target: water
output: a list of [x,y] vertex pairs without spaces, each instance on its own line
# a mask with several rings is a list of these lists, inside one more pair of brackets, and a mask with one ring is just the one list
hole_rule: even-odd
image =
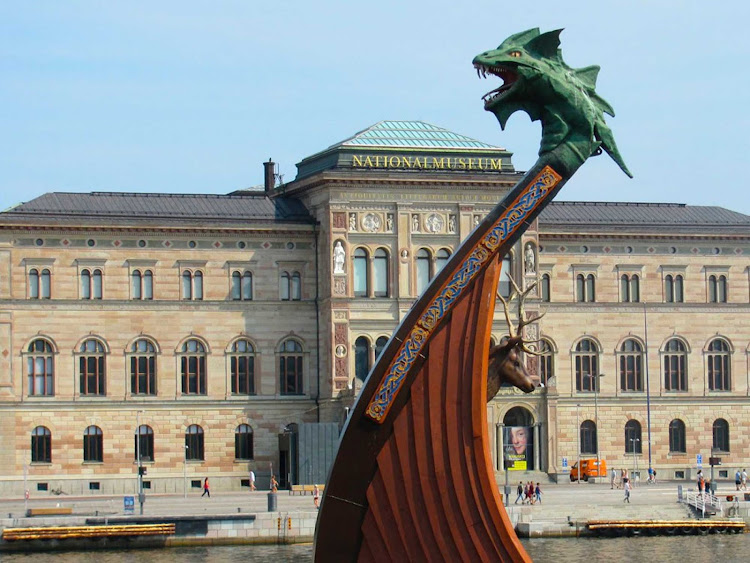
[[[615,562],[619,561],[655,563],[684,563],[686,559],[693,561],[719,561],[723,563],[747,561],[750,553],[750,534],[728,535],[618,538],[614,539],[580,538],[522,540],[533,561],[540,563],[578,560]],[[207,561],[214,563],[239,563],[272,561],[276,563],[304,563],[312,561],[312,546],[308,544],[286,546],[228,546],[141,550],[99,551],[20,554],[0,554],[1,563],[154,563],[195,563]]]

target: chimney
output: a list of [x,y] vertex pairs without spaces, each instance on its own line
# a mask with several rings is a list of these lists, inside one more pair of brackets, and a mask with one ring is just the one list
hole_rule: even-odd
[[269,158],[268,162],[263,162],[264,168],[264,182],[265,194],[270,197],[273,193],[275,185],[275,163]]

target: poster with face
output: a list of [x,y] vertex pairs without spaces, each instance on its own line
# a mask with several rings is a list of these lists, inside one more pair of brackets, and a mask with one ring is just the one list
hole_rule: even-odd
[[534,469],[533,464],[533,435],[531,427],[520,426],[507,427],[503,427],[503,442],[505,459],[512,463],[508,470],[523,471]]

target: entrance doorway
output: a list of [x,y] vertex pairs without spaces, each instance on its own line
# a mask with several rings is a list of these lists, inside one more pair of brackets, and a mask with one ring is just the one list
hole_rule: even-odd
[[508,467],[509,471],[529,471],[535,469],[535,453],[534,448],[538,447],[534,442],[534,421],[532,413],[526,408],[518,406],[511,409],[507,412],[503,419],[502,433],[503,455],[505,460],[510,462]]

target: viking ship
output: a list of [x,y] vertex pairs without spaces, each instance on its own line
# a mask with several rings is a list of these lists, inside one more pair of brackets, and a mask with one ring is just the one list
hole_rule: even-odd
[[[497,48],[474,58],[478,74],[500,76],[506,83],[490,94],[484,105],[503,123],[517,108],[542,121],[543,137],[539,160],[463,242],[400,323],[370,373],[344,427],[336,457],[327,482],[315,534],[315,561],[529,561],[503,507],[492,468],[487,423],[489,351],[501,260],[587,157],[604,148],[628,174],[601,115],[603,109],[612,115],[611,107],[593,93],[594,66],[576,71],[563,63],[559,51],[559,31],[541,34],[535,29],[511,36]],[[558,100],[552,97],[573,88],[591,92],[584,108],[572,93]],[[540,80],[531,81],[531,74],[540,72],[540,59],[549,59]],[[528,349],[520,339],[511,343],[511,348]],[[574,81],[566,90],[555,82]],[[560,118],[568,125],[561,129]]]

